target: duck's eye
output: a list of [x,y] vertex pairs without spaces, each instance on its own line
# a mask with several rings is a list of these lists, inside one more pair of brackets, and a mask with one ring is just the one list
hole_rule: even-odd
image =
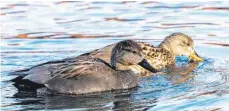
[[127,51],[127,52],[131,52],[135,54],[138,52],[136,51],[135,51],[128,49],[123,49]]
[[138,52],[135,51],[131,51],[135,54]]
[[180,45],[183,46],[188,45],[189,47],[189,43],[187,43],[183,41]]
[[178,45],[182,46],[185,46],[185,43],[181,43]]
[[123,49],[128,52],[133,52],[129,49]]

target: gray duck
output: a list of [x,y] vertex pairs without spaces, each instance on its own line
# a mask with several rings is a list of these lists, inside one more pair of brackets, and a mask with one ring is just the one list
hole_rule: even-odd
[[152,67],[150,65],[144,57],[142,53],[142,49],[139,44],[132,40],[125,40],[118,43],[113,47],[111,51],[110,64],[99,58],[92,57],[89,53],[84,54],[73,58],[67,58],[62,60],[46,62],[24,70],[13,72],[15,74],[20,74],[19,76],[12,80],[14,82],[14,86],[20,91],[35,91],[40,88],[45,87],[49,90],[53,92],[59,93],[76,94],[82,94],[120,89],[126,89],[135,87],[138,83],[138,79],[134,72],[130,70],[126,66],[126,69],[121,69],[117,63],[124,65],[122,66],[138,65],[152,72],[156,72],[156,70]]

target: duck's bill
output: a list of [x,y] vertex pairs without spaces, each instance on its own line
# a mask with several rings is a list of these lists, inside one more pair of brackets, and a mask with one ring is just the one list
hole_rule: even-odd
[[146,59],[144,59],[139,63],[137,64],[144,68],[154,73],[156,73],[158,71],[150,65]]
[[203,61],[203,57],[202,59],[195,51],[193,54],[189,56],[190,61],[194,61],[199,62]]

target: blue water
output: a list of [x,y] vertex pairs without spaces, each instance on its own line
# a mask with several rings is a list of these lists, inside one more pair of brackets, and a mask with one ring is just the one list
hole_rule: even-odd
[[[5,2],[1,4],[1,89],[1,110],[79,110],[144,110],[166,110],[170,111],[179,110],[229,110],[229,48],[229,2],[187,2],[177,3],[147,2]],[[99,93],[81,96],[71,95],[53,95],[45,96],[28,93],[18,93],[9,80],[15,77],[8,72],[30,67],[43,62],[71,57],[117,42],[124,39],[133,39],[140,41],[147,42],[156,46],[167,36],[174,32],[181,32],[193,37],[195,44],[195,49],[199,55],[203,57],[205,61],[199,64],[186,62],[187,58],[181,57],[177,57],[177,69],[164,75],[158,74],[140,80],[138,87],[134,89]]]

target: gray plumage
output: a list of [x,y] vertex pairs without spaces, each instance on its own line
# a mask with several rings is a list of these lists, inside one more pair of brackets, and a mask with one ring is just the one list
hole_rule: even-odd
[[69,58],[58,61],[49,62],[38,65],[26,70],[20,71],[15,72],[18,73],[23,73],[24,77],[18,80],[14,80],[16,86],[19,90],[24,88],[20,88],[20,83],[25,83],[22,85],[28,85],[22,80],[27,80],[33,82],[37,84],[43,85],[53,92],[61,93],[76,94],[82,94],[96,92],[111,90],[132,88],[137,86],[138,80],[133,71],[128,69],[122,70],[114,63],[120,63],[127,66],[131,65],[135,65],[139,64],[149,70],[155,70],[149,65],[143,58],[140,46],[135,42],[131,40],[126,40],[120,42],[113,48],[111,56],[111,65],[99,58],[95,58],[88,54],[84,54],[74,58]]

